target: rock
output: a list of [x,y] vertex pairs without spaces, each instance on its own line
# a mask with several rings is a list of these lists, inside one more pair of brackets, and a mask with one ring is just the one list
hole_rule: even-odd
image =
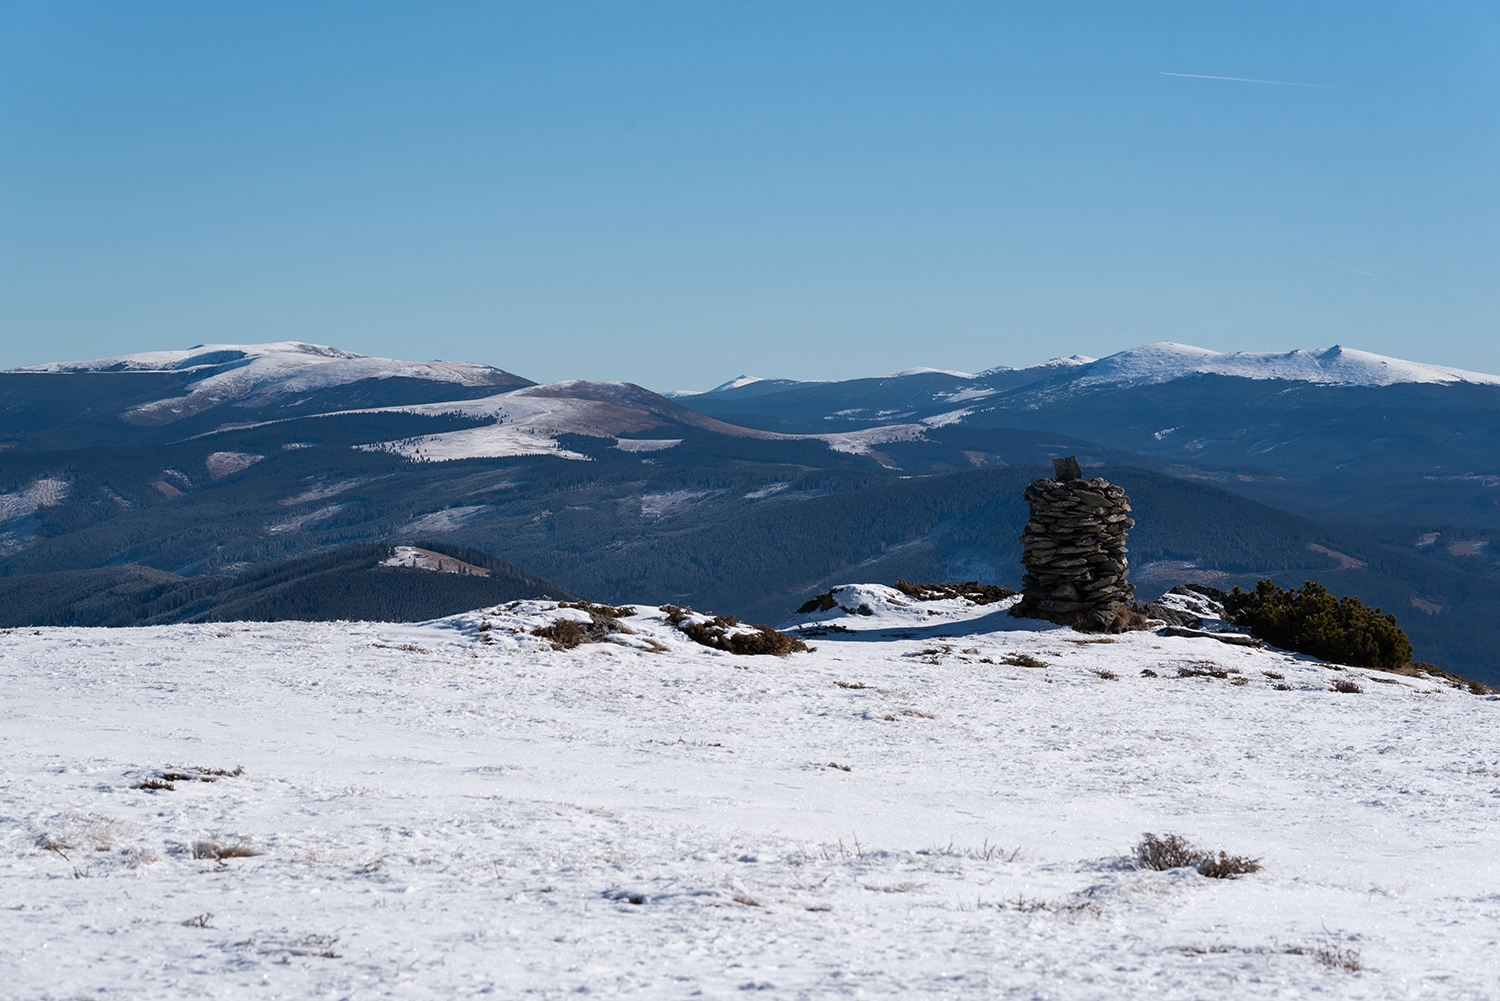
[[1056,458],[1052,459],[1056,481],[1069,482],[1082,480],[1082,471],[1075,455],[1060,459]]
[[1033,481],[1022,494],[1032,509],[1022,537],[1026,572],[1022,600],[1011,609],[1011,615],[1037,617],[1083,629],[1119,631],[1142,618],[1132,599],[1133,588],[1128,582],[1126,532],[1134,527],[1129,500],[1123,489],[1099,477],[1084,481],[1075,458],[1053,460],[1057,478]]

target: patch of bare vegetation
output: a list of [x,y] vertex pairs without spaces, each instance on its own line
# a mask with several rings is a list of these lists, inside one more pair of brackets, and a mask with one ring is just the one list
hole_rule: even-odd
[[999,664],[1031,668],[1044,668],[1049,665],[1044,661],[1025,653],[1003,655],[999,660]]
[[233,842],[210,839],[197,842],[192,846],[191,854],[194,859],[204,859],[222,862],[231,858],[255,857],[265,853],[254,846],[247,839],[240,839]]
[[1222,680],[1228,678],[1228,671],[1211,662],[1199,662],[1178,667],[1178,678],[1208,677]]
[[1180,868],[1193,868],[1205,877],[1225,879],[1262,870],[1261,860],[1240,856],[1232,856],[1222,851],[1216,853],[1203,851],[1179,835],[1171,834],[1162,837],[1146,832],[1134,850],[1133,864],[1135,868],[1162,871]]
[[802,640],[764,625],[750,625],[739,623],[735,616],[715,616],[704,621],[692,619],[695,614],[691,609],[666,604],[662,608],[671,624],[695,642],[704,646],[738,655],[763,655],[786,656],[793,652],[808,652],[808,647]]
[[1323,965],[1332,969],[1348,972],[1357,972],[1363,969],[1359,951],[1338,946],[1326,946],[1318,948],[1312,952],[1314,959]]
[[1019,897],[1005,903],[1006,908],[1024,913],[1046,912],[1071,917],[1099,917],[1102,913],[1101,907],[1093,901],[1060,901],[1054,902],[1036,898]]
[[245,773],[243,766],[238,766],[232,770],[199,766],[184,766],[164,769],[154,777],[144,779],[131,787],[146,791],[175,791],[175,783],[184,782],[200,782],[211,783],[223,778],[239,777]]
[[375,643],[371,647],[385,649],[393,649],[408,652],[424,654],[429,654],[431,650],[409,643],[395,644]]
[[915,584],[897,576],[895,588],[900,592],[918,601],[932,601],[963,598],[977,605],[983,605],[1000,601],[1021,593],[1011,589],[995,585],[982,584],[976,580],[955,584]]
[[574,603],[561,602],[557,607],[581,610],[591,614],[613,619],[629,617],[635,615],[636,611],[633,607],[625,606],[614,606],[589,602],[584,599]]
[[1360,694],[1365,691],[1361,686],[1351,679],[1347,678],[1339,678],[1334,680],[1331,686],[1331,690],[1338,693],[1351,694]]
[[1118,676],[1115,672],[1105,669],[1095,669],[1091,672],[1104,680],[1118,680]]
[[69,812],[62,815],[53,829],[37,838],[36,844],[39,849],[51,852],[66,860],[72,861],[67,852],[104,852],[112,850],[123,835],[125,825],[117,819],[102,815]]

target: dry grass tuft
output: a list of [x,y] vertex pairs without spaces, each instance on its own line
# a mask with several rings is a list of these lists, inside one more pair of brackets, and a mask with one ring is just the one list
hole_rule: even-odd
[[1155,678],[1159,677],[1158,673],[1151,669],[1145,668],[1139,673],[1143,677]]
[[573,603],[562,602],[558,604],[557,608],[570,608],[585,611],[592,614],[614,619],[629,617],[636,614],[635,608],[627,606],[615,606],[592,603],[581,599],[579,602]]
[[208,859],[222,862],[228,858],[256,857],[265,853],[254,847],[245,839],[231,844],[220,844],[212,840],[201,841],[194,844],[192,850],[192,858],[197,859]]
[[918,601],[929,601],[964,598],[977,605],[993,603],[1016,595],[1021,592],[1000,586],[983,584],[975,580],[952,585],[944,584],[932,585],[914,584],[897,576],[896,590]]
[[532,635],[551,641],[553,649],[559,651],[575,648],[583,642],[584,634],[580,624],[570,619],[560,619],[549,625],[537,627],[532,631]]
[[1228,679],[1228,671],[1211,662],[1200,662],[1189,665],[1178,667],[1178,678],[1207,677],[1219,679]]
[[1294,686],[1283,682],[1279,682],[1271,686],[1274,690],[1289,691],[1294,690]]
[[861,683],[851,683],[840,681],[835,681],[836,686],[844,689],[855,690],[860,690],[871,689],[875,687]]
[[1262,671],[1263,676],[1269,679],[1279,681],[1284,679],[1284,675],[1280,673],[1271,671]]
[[1332,683],[1331,690],[1335,692],[1349,694],[1360,694],[1365,691],[1361,686],[1351,679],[1347,678],[1339,678]]
[[1118,680],[1118,675],[1114,672],[1104,669],[1094,669],[1092,673],[1104,680]]
[[693,613],[691,609],[665,604],[662,608],[671,624],[698,644],[738,655],[771,655],[784,657],[793,652],[808,652],[809,648],[802,640],[764,625],[751,626],[739,623],[735,616],[715,616],[707,622],[690,622],[687,617]]
[[1221,851],[1216,854],[1210,854],[1204,857],[1197,867],[1201,875],[1210,878],[1229,879],[1239,875],[1257,872],[1263,868],[1259,859],[1252,859],[1241,856],[1231,856]]
[[1135,849],[1135,868],[1161,871],[1192,866],[1202,857],[1202,853],[1183,837],[1169,834],[1162,839],[1147,831]]
[[1330,968],[1351,972],[1358,972],[1363,968],[1358,950],[1348,949],[1336,946],[1330,947],[1325,946],[1317,949],[1313,953],[1314,958],[1321,964]]
[[917,717],[927,719],[936,719],[935,715],[930,713],[924,712],[914,709],[907,708],[900,710],[900,716]]
[[999,663],[1006,665],[1033,668],[1045,668],[1049,664],[1028,654],[1021,653],[1019,654],[1011,654],[1001,657]]
[[1134,864],[1136,868],[1163,871],[1179,868],[1192,867],[1205,877],[1225,879],[1262,870],[1261,860],[1240,856],[1232,856],[1222,851],[1215,853],[1202,851],[1179,835],[1160,837],[1148,832],[1136,846]]

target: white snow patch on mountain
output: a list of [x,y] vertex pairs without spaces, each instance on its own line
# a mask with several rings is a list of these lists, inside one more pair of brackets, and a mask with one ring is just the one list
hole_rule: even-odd
[[831,449],[848,454],[865,455],[871,454],[879,444],[922,440],[923,431],[927,429],[923,424],[896,424],[854,431],[802,436],[797,437],[813,438],[826,442]]
[[[1491,827],[1500,772],[1498,705],[1427,680],[1331,668],[1306,658],[1148,632],[1103,638],[1010,618],[1002,608],[922,601],[897,610],[887,589],[850,585],[873,613],[845,612],[811,654],[736,658],[695,644],[653,607],[618,621],[632,631],[562,652],[533,631],[565,617],[584,624],[589,612],[524,601],[422,624],[284,622],[17,631],[0,646],[0,755],[3,981],[16,997],[151,996],[562,996],[566,994],[840,996],[1264,999],[1302,997],[1489,999],[1499,978]],[[1133,868],[1127,859],[1146,830],[1261,860],[1263,870],[1231,880]],[[1330,692],[1333,679],[1357,680],[1364,694]]]
[[680,444],[683,439],[630,439],[618,438],[615,446],[622,451],[630,453],[645,452],[653,452],[668,449]]
[[974,412],[972,408],[966,408],[927,417],[921,419],[921,423],[933,427],[941,427],[960,422]]
[[973,379],[978,377],[974,374],[959,371],[917,366],[903,369],[881,375],[876,378],[899,378],[924,374],[943,374],[965,379]]
[[1105,384],[1147,385],[1166,382],[1198,374],[1212,374],[1262,380],[1283,380],[1347,386],[1386,386],[1402,383],[1469,383],[1500,386],[1500,376],[1496,376],[1393,358],[1338,346],[1326,349],[1298,350],[1281,353],[1221,353],[1202,348],[1160,341],[1105,357],[1070,384],[1081,386]]
[[1079,354],[1065,358],[1061,357],[1048,360],[1033,366],[1026,366],[1018,369],[1005,366],[998,366],[979,373],[976,378],[1007,372],[1036,372],[1039,376],[1045,374],[1047,370],[1060,370],[1079,367],[1094,363],[1097,359],[1084,355]]
[[0,523],[31,515],[40,508],[60,505],[68,498],[70,490],[70,482],[57,478],[43,477],[34,480],[21,489],[0,495]]
[[353,446],[359,450],[400,455],[416,461],[438,462],[457,459],[535,455],[544,455],[573,460],[590,461],[588,456],[564,448],[544,431],[524,425],[495,424],[487,426],[377,443]]

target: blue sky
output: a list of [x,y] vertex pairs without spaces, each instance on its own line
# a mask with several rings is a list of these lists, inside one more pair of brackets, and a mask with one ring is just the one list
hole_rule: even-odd
[[[1221,350],[1281,350],[1334,344],[1500,373],[1500,58],[1500,7],[1482,3],[497,3],[147,3],[0,2],[0,367],[216,342],[300,339],[393,357],[486,361],[536,379],[628,379],[658,389],[705,388],[738,374],[843,379],[917,365],[974,370],[1171,339]],[[1248,78],[1309,86],[1206,79],[1165,73]]]

